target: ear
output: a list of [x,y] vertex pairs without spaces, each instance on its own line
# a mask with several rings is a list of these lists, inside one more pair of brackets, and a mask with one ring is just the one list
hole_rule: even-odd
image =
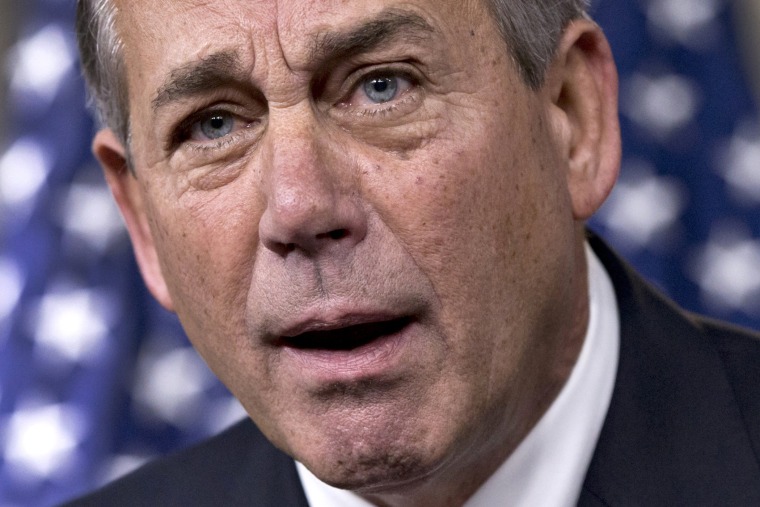
[[110,129],[104,129],[97,133],[93,142],[93,152],[103,168],[106,180],[125,221],[139,267],[143,278],[150,291],[163,307],[170,311],[174,311],[174,306],[162,273],[151,230],[149,224],[139,183],[132,171],[128,168],[126,150]]
[[567,179],[575,219],[581,221],[589,218],[603,203],[616,181],[620,165],[621,147],[618,113],[618,77],[612,53],[606,38],[599,27],[589,19],[580,19],[570,23],[565,30],[548,73],[545,87],[551,101],[551,123],[562,150],[561,154],[567,162]]

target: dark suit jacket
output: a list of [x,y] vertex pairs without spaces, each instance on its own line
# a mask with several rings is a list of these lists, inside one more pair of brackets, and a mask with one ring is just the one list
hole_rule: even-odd
[[[596,238],[590,238],[592,245],[609,273],[616,290],[621,317],[621,341],[620,362],[611,405],[581,493],[579,506],[760,506],[760,336],[685,313],[653,290]],[[194,448],[150,464],[71,506],[217,506],[308,507],[292,459],[274,448],[248,419]]]

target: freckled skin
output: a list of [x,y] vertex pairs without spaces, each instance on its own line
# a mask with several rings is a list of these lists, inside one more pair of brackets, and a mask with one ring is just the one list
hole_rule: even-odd
[[[122,170],[126,152],[108,131],[100,132],[94,147],[126,219],[144,277],[159,302],[177,312],[194,346],[271,440],[329,483],[354,490],[380,505],[461,505],[510,453],[548,407],[566,379],[581,347],[587,316],[583,222],[606,197],[617,169],[614,112],[614,70],[603,37],[589,21],[573,27],[543,90],[532,91],[522,83],[486,10],[476,2],[428,0],[322,1],[224,0],[219,2],[120,0],[119,29],[125,41],[135,179]],[[309,309],[351,305],[413,316],[415,323],[401,359],[385,374],[353,383],[321,384],[301,375],[271,338],[286,320]],[[314,60],[314,39],[325,32],[347,30],[389,8],[417,15],[433,28],[414,41],[392,39],[359,56],[333,61]],[[222,50],[235,50],[248,81],[244,86],[226,86],[152,110],[152,100],[173,69]],[[368,66],[408,70],[415,79],[388,111],[361,112],[350,80]],[[188,142],[166,150],[178,122],[212,104],[243,118],[229,141],[212,149]],[[593,80],[604,106],[574,102],[575,89]],[[573,42],[582,36],[587,39],[582,52]],[[604,121],[587,113],[596,107]]]

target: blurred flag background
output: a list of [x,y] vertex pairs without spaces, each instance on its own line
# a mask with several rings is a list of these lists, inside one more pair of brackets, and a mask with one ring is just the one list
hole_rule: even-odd
[[[73,34],[74,0],[0,0],[0,36],[3,100],[0,109],[0,381],[0,506],[50,506],[124,473],[145,460],[215,433],[243,415],[241,407],[216,380],[189,346],[175,318],[159,308],[142,286],[121,221],[88,150],[94,126],[86,111]],[[687,308],[760,329],[760,120],[757,106],[760,91],[760,0],[597,0],[593,12],[609,36],[620,67],[624,158],[620,184],[591,225],[651,280]]]

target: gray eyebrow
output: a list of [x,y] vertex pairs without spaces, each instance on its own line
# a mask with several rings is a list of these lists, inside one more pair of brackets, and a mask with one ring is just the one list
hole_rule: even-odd
[[[314,37],[310,56],[313,61],[335,60],[370,51],[388,40],[400,37],[411,42],[419,42],[434,31],[431,25],[417,14],[394,8],[383,11],[373,18],[345,32],[325,32]],[[187,63],[173,70],[152,101],[152,108],[154,112],[169,103],[188,97],[199,95],[231,83],[236,83],[242,87],[249,86],[250,75],[244,71],[240,56],[234,50],[224,50],[207,56],[198,61]]]
[[246,76],[241,70],[240,59],[236,51],[223,51],[204,57],[199,61],[186,64],[174,69],[167,80],[160,88],[152,102],[154,112],[169,103],[186,97],[200,94],[217,88],[231,81],[245,84]]

